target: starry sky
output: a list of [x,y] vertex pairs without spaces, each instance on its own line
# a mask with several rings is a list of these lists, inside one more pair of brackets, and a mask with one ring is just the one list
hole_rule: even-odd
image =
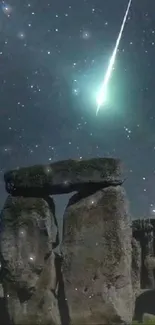
[[[114,68],[108,87],[109,96],[107,104],[101,109],[96,117],[96,94],[104,79],[109,60],[113,51],[128,3],[128,0],[46,0],[42,1],[32,0],[12,0],[8,2],[0,2],[0,98],[0,208],[2,208],[7,194],[4,189],[3,175],[6,170],[29,165],[52,162],[59,160],[72,158],[78,159],[96,157],[117,157],[122,159],[126,167],[128,178],[125,185],[130,201],[130,208],[133,217],[150,216],[155,215],[155,25],[154,21],[155,0],[133,0],[118,51]],[[57,200],[60,215],[69,197],[61,196]]]

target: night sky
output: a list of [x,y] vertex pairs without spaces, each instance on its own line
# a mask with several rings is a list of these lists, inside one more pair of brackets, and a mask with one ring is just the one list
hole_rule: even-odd
[[[150,216],[155,214],[155,0],[133,0],[118,51],[114,68],[108,87],[108,100],[96,117],[96,94],[103,81],[120,29],[125,12],[128,4],[128,0],[28,0],[14,0],[7,2],[1,2],[0,9],[0,143],[0,208],[2,208],[6,195],[3,180],[3,175],[6,170],[29,165],[52,162],[70,158],[77,159],[96,157],[117,157],[122,159],[127,169],[128,179],[124,184],[129,197],[132,215],[134,217]],[[63,209],[67,201],[65,197],[59,197],[58,204],[59,214]]]

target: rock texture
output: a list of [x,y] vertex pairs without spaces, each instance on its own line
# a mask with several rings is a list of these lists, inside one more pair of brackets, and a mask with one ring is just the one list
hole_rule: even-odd
[[[136,260],[140,257],[137,241],[132,241],[132,233],[130,216],[128,210],[128,204],[124,189],[120,186],[124,180],[122,173],[122,166],[120,160],[109,158],[79,161],[69,160],[43,166],[34,166],[7,172],[4,177],[7,191],[12,194],[8,197],[1,216],[0,255],[2,267],[0,274],[0,280],[2,284],[8,313],[14,325],[68,325],[91,324],[100,325],[127,324],[131,323],[134,307],[134,302],[140,277],[139,273],[140,267]],[[61,254],[57,249],[59,244],[54,202],[48,195],[71,192],[76,190],[78,193],[71,198],[64,214],[63,240],[61,246]]]
[[[45,264],[43,269],[37,282],[36,281],[36,286],[34,294],[30,298],[30,299],[19,305],[19,312],[16,316],[15,324],[32,325],[50,325],[61,324],[59,309],[59,302],[57,298],[57,276],[55,262],[55,254],[51,253]],[[18,309],[17,302],[14,298],[14,306],[11,305],[11,313],[12,315],[12,310],[17,311]]]
[[133,286],[136,298],[134,315],[134,319],[140,322],[146,317],[143,317],[144,313],[153,314],[155,315],[155,264],[155,219],[141,219],[132,221],[133,241],[132,239],[133,245],[132,243],[133,249],[133,261],[132,270]]
[[[32,300],[33,295],[37,295],[37,293],[39,282],[43,276],[42,274],[47,269],[46,260],[51,253],[54,245],[56,245],[57,237],[57,227],[54,221],[54,211],[52,212],[53,201],[48,199],[45,201],[44,199],[36,198],[11,197],[9,196],[2,212],[1,219],[1,226],[0,245],[2,269],[2,280],[5,298],[7,299],[10,318],[15,324],[23,324],[22,320],[27,309],[27,302]],[[52,280],[56,283],[54,271],[54,263],[51,261],[51,278],[45,279],[46,286],[48,281],[49,287]],[[42,292],[46,291],[46,287],[42,287]]]
[[66,296],[71,324],[113,324],[130,323],[132,319],[132,315],[134,306],[133,301],[133,295],[131,279],[131,234],[130,221],[125,192],[120,186],[115,187],[108,187],[84,198],[77,195],[71,199],[64,216],[64,229],[62,246],[63,260],[62,271]]
[[95,191],[95,186],[99,188],[106,186],[113,185],[117,185],[121,184],[124,180],[122,174],[122,168],[120,160],[111,158],[98,158],[100,159],[82,160],[78,161],[74,160],[67,160],[58,162],[44,166],[45,165],[38,165],[34,166],[11,171],[7,172],[4,176],[5,181],[6,185],[6,189],[9,193],[17,195],[26,195],[31,196],[32,194],[36,196],[40,195],[68,193],[72,191],[77,191],[82,190],[86,187],[93,185],[93,191]]
[[155,240],[154,242],[155,234],[155,219],[140,219],[142,220],[137,220],[133,221],[132,226],[133,232],[133,236],[135,240],[140,247],[141,253],[141,258],[140,277],[140,285],[141,289],[151,289],[155,288],[155,273],[154,275],[155,267]]
[[135,298],[140,294],[141,290],[141,266],[142,262],[141,257],[141,247],[139,242],[133,237],[132,240],[132,279],[133,293]]

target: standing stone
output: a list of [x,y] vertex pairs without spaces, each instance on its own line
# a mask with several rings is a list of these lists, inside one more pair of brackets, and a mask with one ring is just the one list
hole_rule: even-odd
[[134,297],[136,298],[139,294],[141,290],[141,256],[141,248],[139,240],[138,242],[133,236],[132,241],[132,282]]
[[25,313],[22,314],[22,318],[20,319],[19,324],[28,325],[61,325],[61,322],[59,310],[59,306],[57,296],[58,285],[57,284],[57,271],[55,263],[55,254],[52,252],[46,262],[43,270],[37,282],[36,287],[36,291],[29,300],[25,304]]
[[[2,283],[4,291],[4,295],[7,301],[10,320],[15,324],[26,325],[24,320],[26,317],[27,323],[31,320],[28,306],[32,305],[30,301],[34,301],[36,296],[38,298],[38,290],[40,290],[39,298],[48,301],[48,293],[47,288],[49,283],[49,288],[56,285],[56,273],[54,269],[54,258],[50,259],[50,271],[46,272],[47,266],[47,260],[52,253],[53,245],[56,245],[57,237],[57,227],[54,218],[54,205],[52,199],[47,198],[47,200],[39,198],[33,198],[13,197],[9,196],[6,202],[1,215],[1,227],[0,246],[2,269]],[[38,315],[39,304],[35,304],[36,308],[34,310],[35,314]],[[46,278],[43,274],[50,272],[50,276]],[[36,322],[32,324],[41,324],[36,316]],[[55,312],[53,306],[53,315]],[[43,277],[44,281],[40,282]],[[52,305],[52,298],[51,300],[51,307]]]
[[144,289],[151,289],[155,288],[155,282],[154,273],[155,267],[154,246],[154,220],[152,219],[137,219],[132,222],[132,226],[133,236],[140,244],[141,250],[141,288]]
[[111,186],[98,191],[90,196],[84,193],[76,195],[71,199],[64,216],[64,224],[62,248],[63,259],[62,266],[62,275],[64,286],[64,304],[67,303],[68,311],[68,318],[71,325],[84,324],[120,324],[131,323],[134,307],[131,276],[131,233],[130,220],[128,212],[128,207],[124,190],[121,186]]

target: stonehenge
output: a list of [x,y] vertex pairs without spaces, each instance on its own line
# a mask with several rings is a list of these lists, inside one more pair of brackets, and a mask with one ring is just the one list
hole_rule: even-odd
[[[142,289],[154,288],[154,224],[150,222],[143,224],[138,221],[132,222],[129,210],[129,202],[123,184],[125,180],[122,163],[119,159],[107,158],[96,158],[88,160],[69,160],[56,162],[45,166],[39,165],[22,168],[6,172],[4,176],[5,185],[8,196],[1,213],[0,224],[0,260],[1,264],[0,279],[4,294],[5,307],[7,311],[10,325],[38,325],[119,324],[127,324],[131,323],[134,312],[136,298]],[[63,233],[61,243],[59,232],[54,200],[51,195],[76,192],[70,199],[64,213],[63,220]]]

